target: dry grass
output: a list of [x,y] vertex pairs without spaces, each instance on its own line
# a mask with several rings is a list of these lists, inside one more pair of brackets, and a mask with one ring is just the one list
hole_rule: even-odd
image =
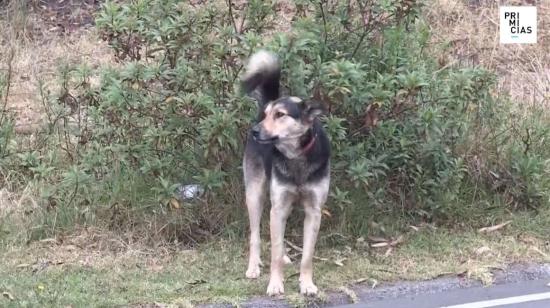
[[[92,28],[83,27],[66,34],[60,34],[58,29],[46,23],[40,14],[32,11],[23,0],[10,1],[0,21],[0,31],[4,36],[0,46],[0,65],[0,70],[7,70],[10,66],[12,71],[9,94],[7,98],[7,108],[16,113],[16,131],[20,133],[31,133],[41,127],[44,113],[40,96],[39,86],[41,82],[49,89],[56,90],[57,69],[61,63],[87,63],[91,68],[114,63],[114,58],[106,43],[100,40]],[[15,54],[11,63],[7,63],[9,53]]]
[[176,255],[190,255],[198,253],[194,250],[178,250],[167,243],[154,247],[142,243],[138,240],[132,241],[127,237],[104,230],[92,228],[86,228],[65,236],[61,235],[55,238],[49,238],[34,242],[25,247],[17,246],[9,246],[5,256],[18,256],[17,258],[5,257],[6,265],[13,268],[33,267],[45,262],[51,265],[82,266],[99,270],[111,269],[115,267],[120,268],[131,266],[143,266],[152,271],[158,271]]
[[[39,208],[35,200],[36,192],[29,185],[24,189],[14,193],[15,190],[8,187],[4,187],[0,189],[0,235],[4,233],[8,234],[7,241],[20,243],[28,241],[28,232],[32,227],[32,220],[27,217],[39,209]],[[4,243],[4,238],[0,236],[0,246],[8,243]]]
[[454,66],[468,66],[479,65],[496,72],[499,78],[498,86],[495,92],[501,94],[509,94],[514,101],[523,104],[550,105],[550,35],[550,1],[535,0],[538,12],[538,44],[499,44],[499,4],[504,5],[532,5],[533,1],[512,0],[508,1],[476,0],[434,0],[427,5],[426,15],[433,34],[433,44],[449,44],[447,48],[441,53],[440,62],[445,65]]

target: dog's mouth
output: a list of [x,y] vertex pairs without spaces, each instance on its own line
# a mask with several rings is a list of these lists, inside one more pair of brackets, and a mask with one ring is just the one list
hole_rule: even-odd
[[276,137],[273,137],[264,139],[259,137],[260,136],[255,136],[253,135],[254,140],[259,143],[262,144],[273,144],[280,138]]

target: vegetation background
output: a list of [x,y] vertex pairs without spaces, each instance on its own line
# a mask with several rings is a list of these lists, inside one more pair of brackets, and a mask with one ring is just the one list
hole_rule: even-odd
[[[324,213],[319,258],[323,288],[335,290],[358,282],[377,284],[379,280],[428,278],[443,274],[466,274],[490,283],[491,269],[516,261],[549,261],[550,248],[550,118],[549,107],[550,69],[550,9],[545,1],[536,1],[539,18],[538,45],[498,45],[498,4],[494,1],[441,0],[293,1],[193,1],[157,0],[115,1],[35,1],[13,0],[1,2],[0,93],[0,244],[5,265],[0,265],[2,300],[13,305],[56,303],[75,305],[98,301],[107,305],[163,301],[180,305],[206,301],[234,301],[263,293],[262,282],[233,281],[243,276],[247,225],[240,166],[245,134],[256,112],[254,102],[240,91],[239,80],[245,59],[258,48],[266,48],[281,55],[285,93],[321,100],[330,112],[323,120],[334,149],[331,195]],[[299,258],[302,214],[297,206],[290,222],[288,247],[293,258]],[[205,188],[198,198],[186,199],[181,189],[191,183]],[[120,287],[106,291],[105,278]],[[104,269],[118,268],[117,277]],[[68,294],[60,292],[71,284]]]

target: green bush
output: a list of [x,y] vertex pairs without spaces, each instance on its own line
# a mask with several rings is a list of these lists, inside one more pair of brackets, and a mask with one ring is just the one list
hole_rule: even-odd
[[[42,218],[45,229],[55,231],[77,224],[107,223],[113,228],[143,228],[153,237],[159,235],[192,243],[223,231],[240,233],[245,226],[240,163],[246,131],[255,115],[255,103],[240,92],[239,82],[244,60],[259,48],[267,48],[279,54],[283,65],[284,93],[314,98],[325,103],[331,113],[323,120],[333,145],[333,182],[329,210],[334,216],[325,226],[355,235],[367,233],[372,220],[418,219],[448,223],[480,216],[496,203],[500,208],[526,206],[533,208],[548,205],[550,188],[549,148],[543,140],[550,127],[548,119],[541,115],[536,121],[509,117],[515,113],[509,102],[491,94],[496,76],[481,68],[441,68],[428,51],[429,31],[419,15],[420,6],[414,0],[393,0],[358,2],[325,2],[295,1],[296,13],[289,32],[279,33],[276,27],[280,18],[274,1],[250,1],[241,8],[230,1],[224,4],[216,1],[198,5],[172,0],[141,0],[130,3],[106,2],[98,13],[97,26],[114,51],[121,65],[93,70],[85,65],[62,66],[59,73],[60,92],[51,93],[43,87],[42,95],[49,122],[48,129],[29,151],[16,157],[20,168],[39,188],[46,213]],[[198,182],[207,192],[193,202],[177,199],[178,186]],[[91,76],[101,75],[100,85],[92,85]]]

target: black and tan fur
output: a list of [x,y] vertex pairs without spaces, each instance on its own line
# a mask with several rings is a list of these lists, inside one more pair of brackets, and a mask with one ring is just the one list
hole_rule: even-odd
[[284,293],[283,278],[283,265],[290,261],[285,255],[284,236],[286,221],[292,210],[293,204],[301,203],[305,209],[303,254],[300,269],[300,290],[302,294],[313,295],[317,293],[317,288],[313,282],[312,260],[321,219],[321,211],[328,194],[330,178],[329,169],[330,145],[326,134],[317,118],[322,112],[321,106],[313,102],[295,97],[280,96],[279,83],[281,71],[277,56],[265,51],[259,51],[250,58],[243,80],[243,86],[248,93],[255,91],[258,96],[259,112],[256,124],[252,127],[247,140],[243,163],[246,200],[250,223],[250,251],[248,268],[245,275],[249,278],[257,278],[260,274],[260,221],[264,203],[268,190],[271,201],[270,218],[271,253],[271,271],[267,294],[276,295]]

